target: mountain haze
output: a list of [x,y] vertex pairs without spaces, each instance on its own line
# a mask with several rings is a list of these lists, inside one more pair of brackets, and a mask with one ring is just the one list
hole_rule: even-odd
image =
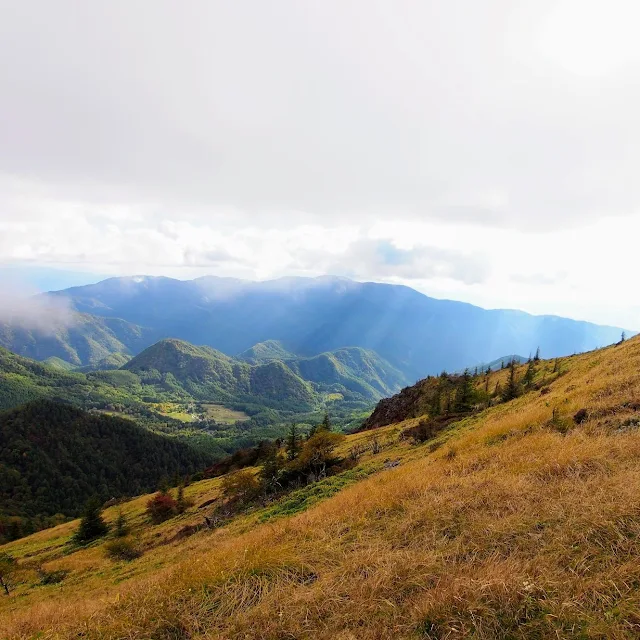
[[259,343],[276,340],[282,350],[302,356],[312,356],[349,346],[356,346],[373,350],[412,380],[431,373],[464,368],[471,362],[489,362],[508,353],[530,353],[539,346],[544,357],[551,357],[585,351],[618,341],[622,329],[551,316],[536,316],[514,310],[487,310],[465,303],[431,298],[405,286],[353,281],[341,277],[290,278],[261,282],[255,282],[209,276],[189,281],[181,281],[163,277],[109,278],[99,283],[47,294],[64,299],[77,311],[109,318],[120,318],[132,324],[147,327],[159,334],[213,347],[229,355],[239,354]]
[[83,313],[73,313],[62,322],[53,322],[49,326],[36,329],[27,327],[22,322],[0,322],[0,345],[22,356],[38,360],[57,358],[77,366],[94,364],[117,353],[130,355],[138,352],[151,344],[157,339],[155,330],[145,328],[115,317],[105,317]]

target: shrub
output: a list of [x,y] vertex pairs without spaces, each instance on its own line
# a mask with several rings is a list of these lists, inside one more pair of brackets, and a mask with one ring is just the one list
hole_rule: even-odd
[[6,595],[9,595],[12,577],[14,576],[17,566],[15,559],[7,553],[0,553],[0,587],[4,589]]
[[130,538],[119,538],[109,541],[105,546],[105,553],[109,559],[116,560],[131,561],[141,556],[140,550],[136,548]]
[[224,477],[222,481],[222,489],[225,497],[231,501],[245,503],[255,498],[260,493],[261,485],[254,473],[248,470],[239,470]]
[[160,523],[176,515],[178,506],[175,500],[169,495],[165,493],[159,493],[148,500],[146,510],[148,515],[154,524]]
[[292,464],[297,470],[308,473],[312,473],[317,477],[321,477],[324,475],[326,468],[333,460],[333,453],[336,447],[345,437],[344,435],[328,431],[323,429],[318,431],[306,441],[298,457]]
[[58,584],[64,580],[69,571],[65,570],[47,571],[41,568],[38,571],[40,578],[40,585],[45,585]]
[[585,421],[588,417],[588,413],[587,409],[583,408],[582,408],[574,415],[573,419],[576,424],[580,424]]

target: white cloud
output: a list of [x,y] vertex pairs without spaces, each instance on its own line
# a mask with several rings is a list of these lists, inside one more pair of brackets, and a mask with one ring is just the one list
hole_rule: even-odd
[[640,228],[640,182],[635,178],[640,161],[640,41],[627,36],[638,10],[630,0],[615,0],[610,6],[591,0],[413,2],[371,3],[360,0],[316,3],[196,0],[179,9],[169,0],[97,3],[27,1],[0,10],[0,56],[12,62],[0,68],[0,262],[48,264],[108,273],[147,273],[189,277],[206,273],[252,278],[327,272],[409,284],[429,294],[463,299],[482,304],[565,314],[640,328],[640,315],[630,296],[636,270],[633,237]]

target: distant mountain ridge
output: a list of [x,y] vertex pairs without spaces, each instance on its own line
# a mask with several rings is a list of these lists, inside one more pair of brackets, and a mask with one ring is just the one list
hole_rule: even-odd
[[[551,316],[536,316],[513,310],[487,310],[465,303],[431,298],[405,286],[357,282],[343,278],[286,278],[263,282],[254,282],[209,276],[189,281],[160,277],[109,278],[99,283],[46,294],[66,300],[77,312],[108,318],[118,318],[136,327],[144,327],[157,339],[168,336],[215,348],[228,355],[240,354],[260,343],[268,343],[267,353],[277,345],[286,352],[302,356],[312,356],[349,346],[373,350],[412,381],[445,370],[459,370],[473,362],[489,362],[507,353],[530,353],[539,346],[545,358],[585,351],[618,341],[622,329]],[[126,345],[123,353],[139,353],[132,344]],[[60,353],[45,353],[40,349],[35,357],[46,357]],[[14,343],[13,351],[22,346]],[[0,344],[7,345],[0,336]]]

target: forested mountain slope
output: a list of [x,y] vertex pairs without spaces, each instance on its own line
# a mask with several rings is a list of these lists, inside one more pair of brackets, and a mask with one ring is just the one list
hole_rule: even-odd
[[58,399],[74,403],[83,407],[93,407],[115,402],[131,404],[137,402],[136,393],[141,391],[139,380],[132,376],[126,380],[122,379],[115,385],[106,383],[104,377],[99,374],[86,375],[38,362],[19,356],[0,347],[0,410],[13,407],[37,399]]
[[253,402],[265,401],[275,406],[299,405],[304,409],[321,403],[326,394],[337,394],[342,398],[371,402],[397,391],[407,380],[401,373],[373,352],[358,348],[347,348],[309,358],[291,356],[283,360],[266,357],[252,365],[242,360],[232,358],[209,347],[196,346],[180,340],[167,339],[153,345],[124,365],[123,369],[137,374],[145,385],[153,385],[159,390],[182,390],[197,400],[229,402],[253,398]]
[[37,360],[45,360],[49,358],[58,358],[73,365],[91,365],[109,357],[113,354],[132,354],[137,353],[154,342],[159,337],[155,329],[148,329],[117,318],[75,313],[66,315],[62,318],[42,319],[39,328],[28,327],[23,320],[12,322],[0,322],[0,346],[20,355]]
[[0,524],[17,521],[9,518],[17,515],[19,527],[39,527],[47,517],[57,515],[78,516],[89,497],[97,496],[103,501],[113,497],[132,496],[155,490],[162,479],[203,470],[213,459],[174,439],[150,433],[129,420],[102,415],[90,414],[65,403],[38,400],[9,411],[0,412]]

